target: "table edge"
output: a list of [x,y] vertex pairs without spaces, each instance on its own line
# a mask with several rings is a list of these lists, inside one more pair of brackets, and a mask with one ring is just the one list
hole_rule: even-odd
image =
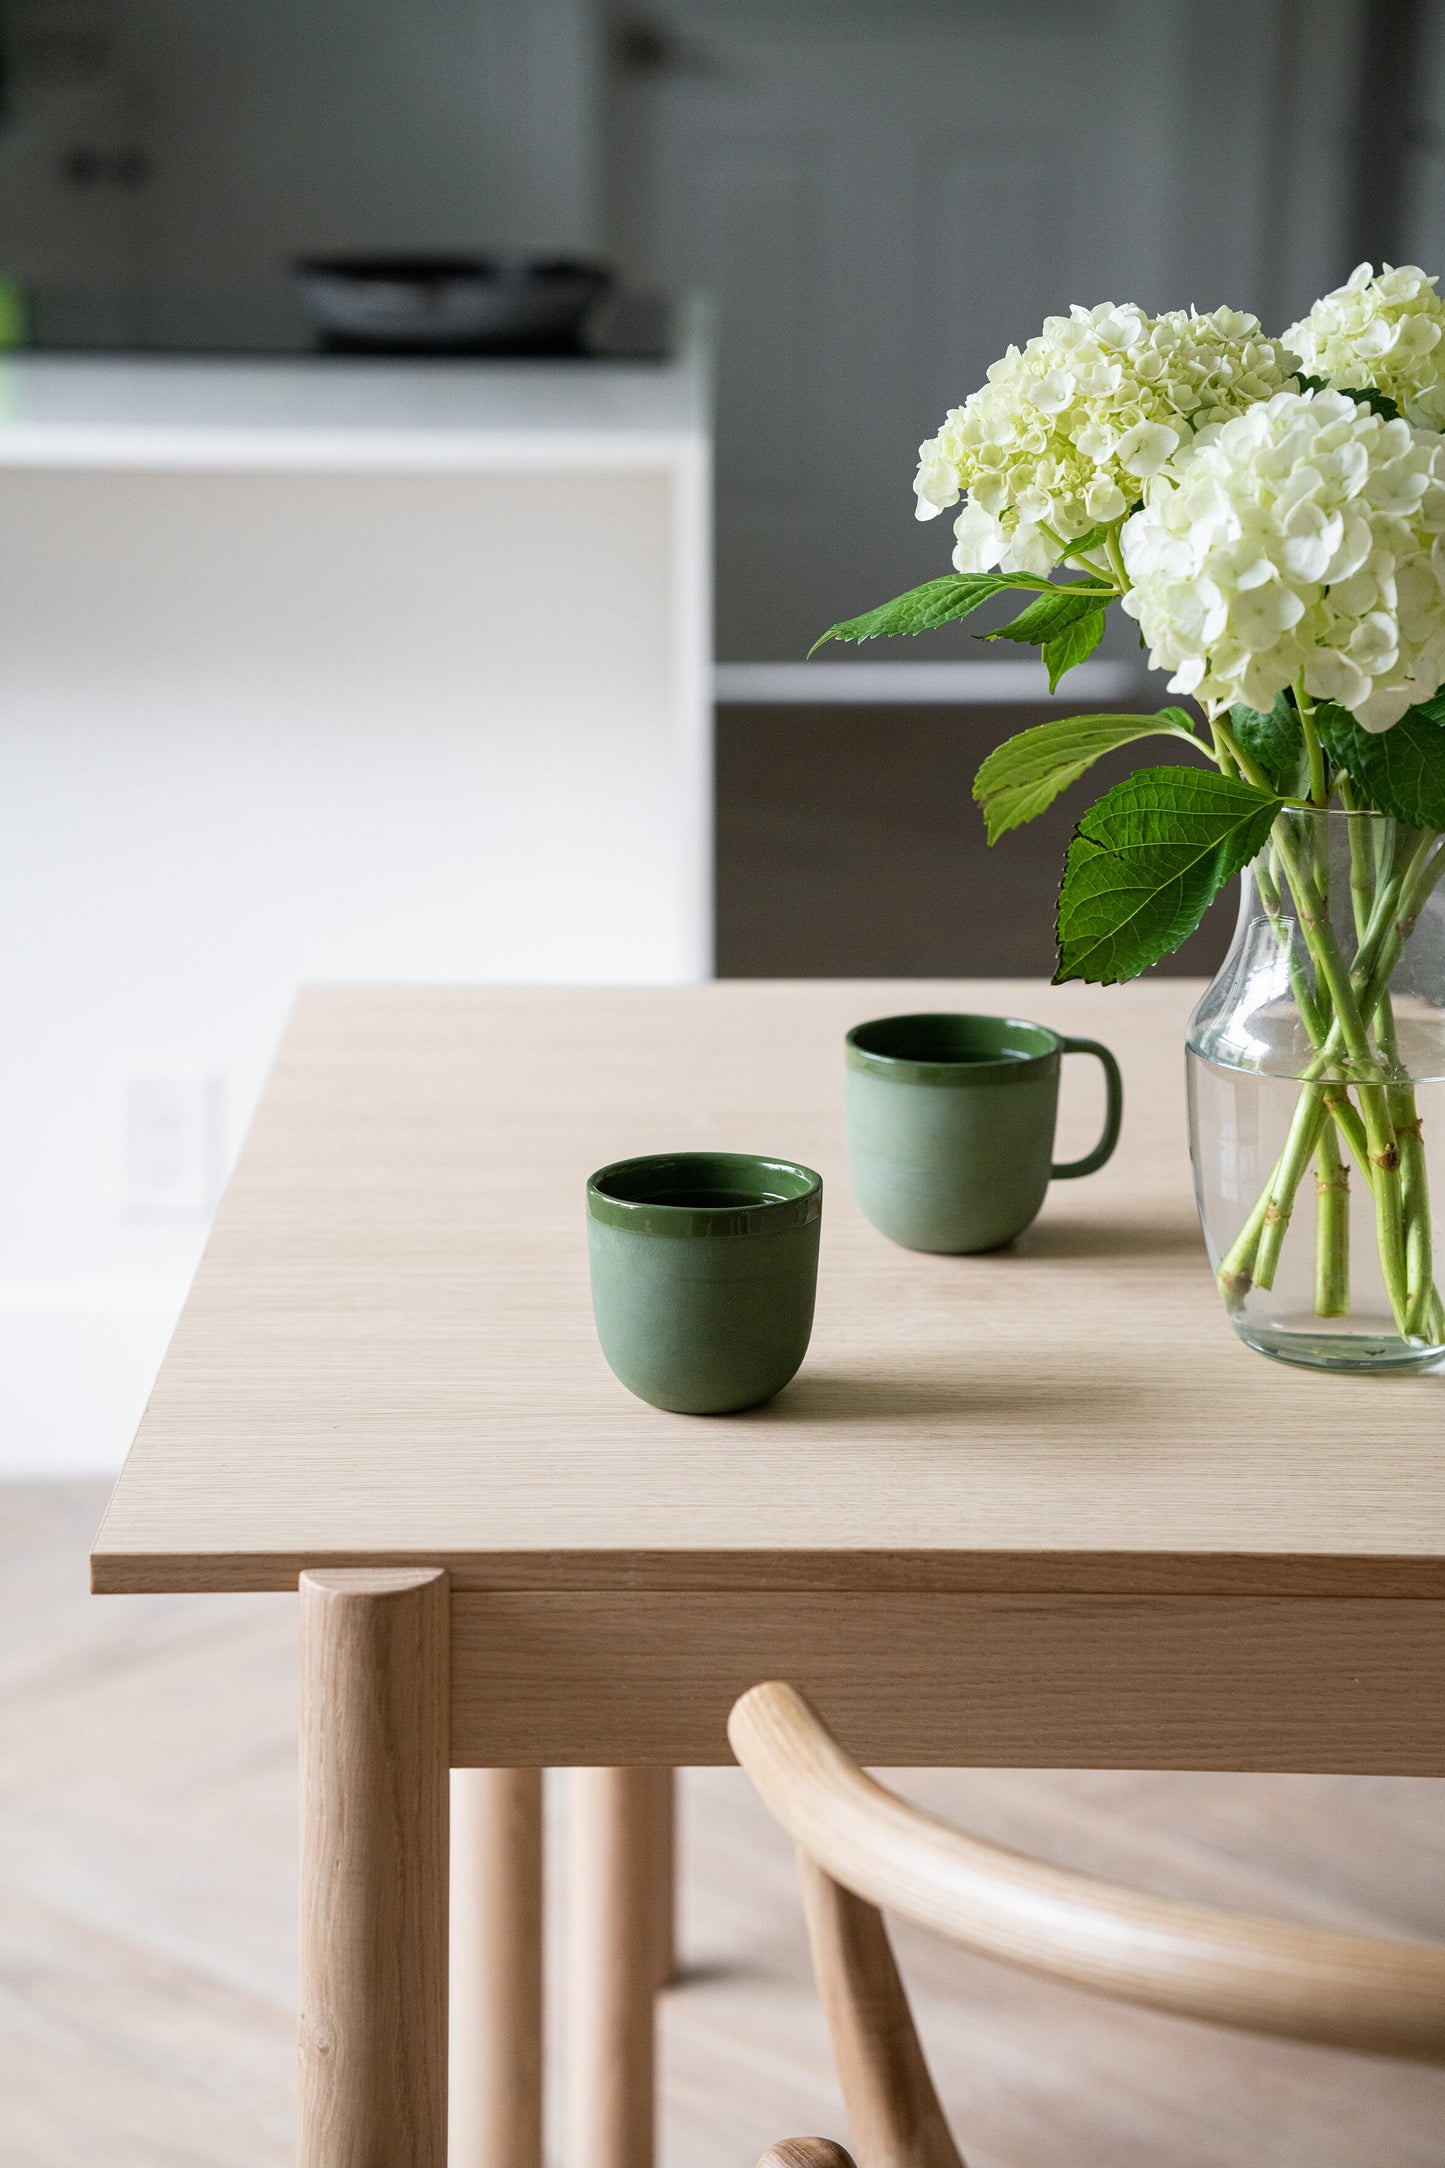
[[444,1567],[456,1590],[535,1593],[799,1593],[1155,1596],[1269,1596],[1445,1600],[1445,1558],[1437,1554],[1212,1553],[1204,1552],[913,1550],[632,1551],[588,1550],[506,1551],[312,1546],[253,1552],[108,1548],[100,1538],[90,1554],[90,1586],[93,1594],[293,1592],[303,1571],[353,1567]]

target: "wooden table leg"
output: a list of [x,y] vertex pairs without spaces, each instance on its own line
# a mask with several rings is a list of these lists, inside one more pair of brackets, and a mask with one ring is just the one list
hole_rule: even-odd
[[301,1576],[301,1945],[298,2154],[300,2168],[446,2168],[446,2102],[448,1806],[448,1587],[444,1571],[325,1570]]
[[460,1769],[452,1772],[449,2145],[450,2168],[541,2168],[543,2081],[543,1858],[542,1771],[535,1769]]
[[672,1968],[673,1772],[654,1768],[574,1769],[569,1804],[569,2161],[572,2168],[651,2168],[654,2145],[654,1996],[664,1971]]
[[636,1777],[651,1780],[650,1816],[652,1821],[654,1857],[653,1888],[656,1982],[660,1988],[671,1984],[677,1975],[676,1905],[677,1899],[676,1772],[666,1767],[632,1772]]

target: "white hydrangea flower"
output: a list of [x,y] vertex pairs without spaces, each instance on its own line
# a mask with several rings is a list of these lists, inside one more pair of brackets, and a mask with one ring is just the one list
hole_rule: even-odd
[[1284,344],[1300,357],[1306,374],[1322,378],[1339,389],[1376,389],[1390,397],[1412,424],[1437,430],[1445,426],[1445,303],[1435,293],[1436,280],[1414,266],[1385,267],[1377,277],[1369,263],[1361,263],[1345,284],[1316,302],[1306,317],[1286,331]]
[[1263,334],[1255,317],[1230,310],[1173,312],[1151,320],[1135,305],[1102,304],[1047,319],[1042,333],[991,366],[986,384],[950,413],[938,434],[922,446],[915,485],[918,518],[932,519],[966,493],[968,501],[955,526],[954,563],[961,572],[1002,568],[1047,574],[1060,559],[1060,545],[1124,514],[1141,500],[1144,485],[1193,430],[1267,398],[1293,377],[1295,358]]
[[1206,428],[1146,488],[1146,504],[1123,527],[1120,546],[1132,586],[1122,608],[1138,621],[1156,667],[1171,670],[1170,691],[1196,695],[1211,713],[1238,701],[1266,711],[1278,693],[1301,680],[1308,695],[1342,704],[1369,731],[1383,731],[1445,683],[1445,437],[1385,419],[1338,392],[1283,392],[1224,423]]

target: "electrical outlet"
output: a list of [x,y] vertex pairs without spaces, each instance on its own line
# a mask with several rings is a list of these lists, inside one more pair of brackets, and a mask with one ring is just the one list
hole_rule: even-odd
[[194,1071],[136,1072],[123,1077],[120,1087],[119,1185],[121,1210],[126,1217],[184,1220],[208,1218],[217,1198],[221,1166],[222,1079],[213,1073]]

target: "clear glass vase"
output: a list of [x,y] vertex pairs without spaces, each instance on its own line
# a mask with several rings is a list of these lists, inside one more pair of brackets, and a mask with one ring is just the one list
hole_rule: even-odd
[[1267,847],[1243,875],[1239,922],[1229,955],[1193,1013],[1187,1035],[1191,1154],[1204,1238],[1231,1322],[1246,1344],[1287,1362],[1352,1371],[1421,1369],[1445,1357],[1445,891],[1442,840],[1376,813],[1282,812]]

